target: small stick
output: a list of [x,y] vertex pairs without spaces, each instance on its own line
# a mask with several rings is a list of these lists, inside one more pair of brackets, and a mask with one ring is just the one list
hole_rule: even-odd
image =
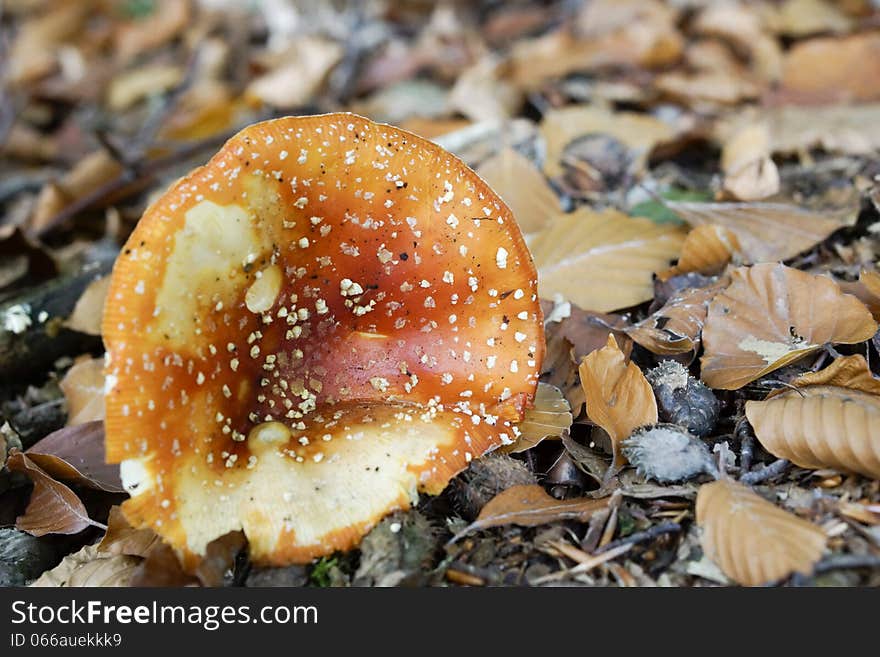
[[873,568],[880,568],[880,556],[873,555],[839,554],[830,556],[817,563],[814,569],[814,573],[817,574],[833,570],[840,569]]
[[623,545],[633,545],[651,540],[665,534],[681,532],[681,526],[676,522],[665,522],[654,526],[644,531],[634,533],[627,537],[612,541],[594,551],[594,554],[600,554]]
[[586,573],[594,568],[623,554],[630,550],[633,545],[630,544],[626,545],[622,545],[601,554],[594,555],[570,569],[563,570],[534,579],[531,583],[535,585],[557,581],[573,576]]
[[741,483],[752,485],[764,482],[765,481],[781,474],[790,466],[790,461],[783,459],[779,459],[773,463],[758,470],[744,474],[740,479]]

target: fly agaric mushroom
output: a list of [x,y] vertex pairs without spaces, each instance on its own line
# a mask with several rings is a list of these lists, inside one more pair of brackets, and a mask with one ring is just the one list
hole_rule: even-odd
[[511,440],[536,387],[545,342],[534,265],[510,211],[492,190],[460,160],[418,136],[347,113],[259,122],[236,135],[207,164],[180,180],[146,211],[115,265],[102,327],[107,352],[106,449],[109,462],[121,462],[122,481],[131,496],[122,507],[132,525],[152,527],[190,563],[196,562],[212,539],[241,528],[249,539],[251,559],[268,565],[301,562],[354,545],[385,513],[409,506],[420,491],[437,495],[471,460]]

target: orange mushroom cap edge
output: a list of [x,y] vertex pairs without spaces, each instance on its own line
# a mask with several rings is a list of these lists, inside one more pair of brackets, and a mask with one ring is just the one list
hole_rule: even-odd
[[436,494],[473,459],[515,438],[515,426],[534,397],[544,349],[543,320],[537,296],[537,272],[510,210],[470,168],[437,145],[404,131],[347,113],[277,119],[252,125],[231,138],[209,162],[177,182],[146,210],[115,264],[103,321],[106,350],[106,449],[108,462],[118,462],[129,497],[121,508],[131,524],[156,530],[189,563],[197,563],[211,539],[243,529],[253,562],[276,565],[298,563],[353,546],[388,512],[410,506],[420,492]]

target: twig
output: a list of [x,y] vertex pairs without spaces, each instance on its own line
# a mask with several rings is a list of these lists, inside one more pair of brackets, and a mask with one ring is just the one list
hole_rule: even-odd
[[616,548],[623,545],[633,545],[651,540],[665,534],[681,532],[681,526],[675,522],[665,522],[654,526],[644,531],[634,533],[627,537],[614,540],[595,550],[594,554],[600,554]]
[[740,482],[745,484],[754,485],[765,481],[781,474],[789,467],[790,462],[784,459],[780,459],[771,464],[755,471],[746,473],[740,477]]
[[754,454],[754,443],[755,439],[752,433],[745,417],[742,417],[737,423],[734,429],[734,435],[740,439],[740,466],[741,472],[746,473],[750,471]]
[[833,570],[842,569],[869,568],[880,568],[880,556],[874,555],[839,554],[837,555],[832,555],[818,562],[814,569],[814,574],[817,574]]
[[630,543],[626,545],[622,545],[602,553],[593,555],[582,561],[576,566],[572,568],[558,571],[532,580],[531,584],[542,584],[561,580],[573,576],[586,573],[598,566],[619,556],[627,552],[633,547]]

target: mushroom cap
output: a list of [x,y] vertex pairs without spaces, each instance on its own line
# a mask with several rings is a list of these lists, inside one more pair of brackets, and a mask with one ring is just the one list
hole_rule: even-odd
[[106,446],[108,462],[121,462],[122,480],[131,495],[122,508],[132,525],[151,527],[193,564],[212,539],[242,528],[249,540],[252,560],[286,565],[351,547],[388,512],[410,505],[421,491],[436,495],[472,459],[514,439],[515,427],[534,395],[545,346],[535,267],[510,210],[470,168],[438,146],[405,131],[349,114],[280,118],[256,124],[237,134],[206,164],[179,181],[147,209],[116,262],[102,324],[107,353]]

